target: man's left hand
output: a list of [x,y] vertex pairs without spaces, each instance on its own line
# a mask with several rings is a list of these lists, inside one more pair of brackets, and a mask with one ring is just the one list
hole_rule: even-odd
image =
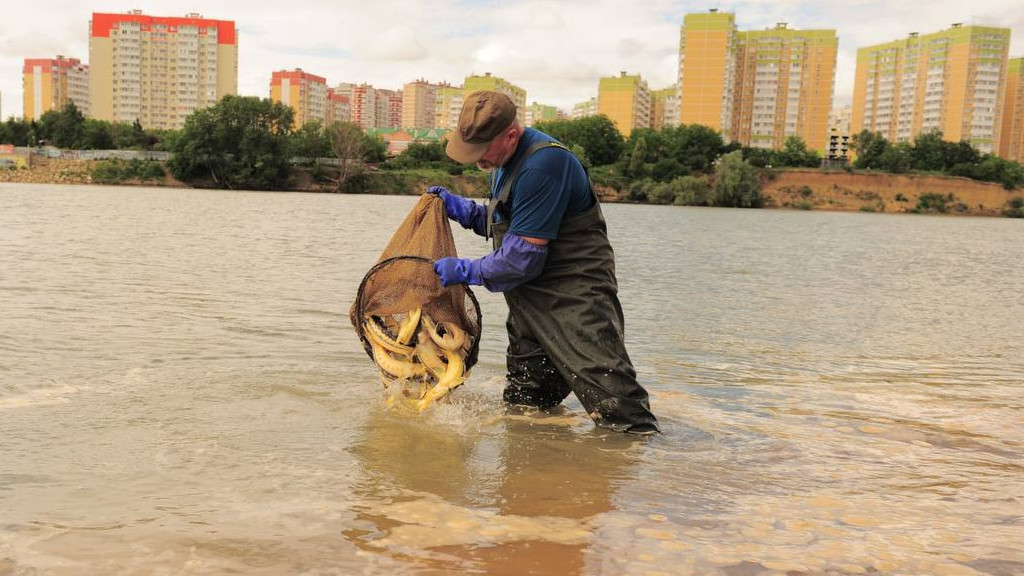
[[447,287],[458,284],[482,285],[483,281],[481,275],[480,262],[476,260],[463,259],[454,257],[448,257],[437,260],[433,265],[435,273],[439,276],[442,286]]

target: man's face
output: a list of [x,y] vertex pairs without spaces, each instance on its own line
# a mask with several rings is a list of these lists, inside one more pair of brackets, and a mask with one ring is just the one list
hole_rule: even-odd
[[504,164],[515,150],[515,144],[518,138],[518,134],[515,127],[511,127],[492,141],[484,155],[476,162],[477,167],[484,172],[491,172]]

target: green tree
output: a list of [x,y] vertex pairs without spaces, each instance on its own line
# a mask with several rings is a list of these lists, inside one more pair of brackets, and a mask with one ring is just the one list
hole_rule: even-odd
[[326,158],[332,155],[331,141],[323,125],[318,121],[310,121],[291,134],[290,139],[291,143],[290,148],[292,154],[296,157],[305,159],[310,163],[314,162],[316,158]]
[[816,151],[808,149],[802,138],[794,135],[787,138],[781,150],[774,154],[775,161],[773,164],[777,166],[800,167],[819,167],[821,164],[821,157]]
[[86,119],[79,142],[79,147],[83,149],[100,150],[108,150],[114,148],[109,123],[104,121],[92,119]]
[[78,148],[85,123],[85,118],[72,101],[68,101],[64,108],[57,110],[50,110],[42,114],[40,118],[40,137],[48,143],[59,148],[70,149]]
[[175,177],[186,182],[212,181],[215,186],[225,188],[279,189],[284,186],[291,172],[288,150],[289,139],[293,122],[293,110],[287,106],[265,99],[228,95],[214,106],[196,111],[186,119],[185,127],[175,143],[169,165]]
[[760,191],[760,184],[757,169],[742,159],[742,151],[735,151],[719,158],[715,170],[715,179],[714,186],[715,204],[719,206],[748,208],[763,206],[763,198]]
[[854,145],[857,152],[857,158],[854,164],[855,168],[868,169],[876,169],[881,168],[881,164],[880,160],[882,156],[890,146],[890,144],[881,133],[873,132],[867,130],[863,130],[854,137]]
[[724,152],[724,143],[720,134],[709,127],[695,124],[668,127],[662,130],[666,148],[665,155],[678,161],[683,169],[674,176],[696,173],[707,173],[711,171],[715,162]]
[[943,141],[941,132],[937,131],[920,133],[914,140],[912,151],[912,163],[911,167],[915,170],[928,171],[944,171],[953,165],[947,165],[945,151],[947,143]]
[[384,162],[387,158],[387,142],[379,135],[370,135],[363,132],[362,139],[363,161],[371,163],[379,163]]
[[642,133],[636,138],[635,143],[629,157],[629,162],[627,167],[626,174],[634,178],[639,178],[644,176],[648,152],[647,141]]
[[893,145],[886,146],[877,160],[877,167],[889,172],[900,174],[908,172],[912,166],[913,158],[913,151],[910,145],[904,142]]
[[329,127],[328,132],[334,157],[339,160],[339,171],[338,176],[335,180],[335,191],[341,191],[348,182],[364,172],[364,159],[366,155],[366,148],[368,140],[359,126],[350,122],[336,122]]
[[0,124],[0,144],[11,144],[17,146],[35,146],[38,142],[38,125],[33,121],[27,121],[21,118],[10,117],[7,121]]
[[607,116],[599,115],[585,117],[573,120],[561,120],[538,123],[535,128],[552,136],[571,149],[575,145],[582,146],[594,166],[602,166],[615,163],[623,152],[625,140],[614,124]]

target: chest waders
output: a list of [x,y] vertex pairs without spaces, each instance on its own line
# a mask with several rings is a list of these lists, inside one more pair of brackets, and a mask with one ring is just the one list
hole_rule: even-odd
[[[613,251],[607,237],[607,227],[595,194],[593,207],[581,214],[565,219],[559,228],[557,238],[548,243],[548,253],[544,269],[540,276],[504,293],[509,309],[507,324],[509,346],[507,354],[508,384],[503,393],[506,402],[548,408],[556,406],[572,391],[598,426],[616,430],[641,433],[658,431],[657,421],[649,407],[648,394],[639,384],[624,344],[624,319],[617,293]],[[488,236],[492,238],[494,250],[499,248],[511,220],[509,197],[515,181],[526,159],[539,150],[553,146],[565,149],[556,143],[545,142],[532,145],[505,176],[499,194],[488,202]],[[502,216],[500,224],[492,222],[495,211]]]

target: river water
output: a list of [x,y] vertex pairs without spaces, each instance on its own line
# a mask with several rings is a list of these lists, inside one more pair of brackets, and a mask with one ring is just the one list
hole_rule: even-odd
[[[346,318],[359,282],[416,199],[409,197],[260,193],[0,184],[0,574],[311,574],[705,575],[814,574],[1020,575],[1024,566],[1024,227],[1008,219],[607,205],[605,211],[615,251],[630,352],[665,434],[640,439],[595,429],[575,398],[551,413],[513,412],[502,406],[505,307],[502,297],[477,290],[485,318],[479,365],[451,402],[417,418],[388,413],[375,371]],[[457,228],[461,255],[482,256],[486,243]]]

